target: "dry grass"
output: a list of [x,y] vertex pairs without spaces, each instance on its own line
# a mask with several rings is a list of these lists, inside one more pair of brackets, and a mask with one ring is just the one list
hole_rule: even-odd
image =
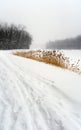
[[69,58],[64,56],[65,55],[61,52],[57,50],[51,51],[49,51],[45,50],[47,51],[43,50],[35,50],[37,51],[32,51],[22,52],[18,52],[14,53],[15,55],[20,56],[27,58],[28,58],[42,62],[43,62],[57,66],[65,69],[69,69],[70,70],[78,73],[81,74],[81,70],[79,69],[78,64],[79,60],[76,64],[77,65],[71,64],[70,66]]

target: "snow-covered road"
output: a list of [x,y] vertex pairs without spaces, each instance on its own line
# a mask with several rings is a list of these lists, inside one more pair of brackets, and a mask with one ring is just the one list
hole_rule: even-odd
[[28,59],[27,59],[20,57],[15,56],[4,51],[1,51],[0,54],[0,130],[81,130],[81,76],[75,73],[56,67],[42,63]]

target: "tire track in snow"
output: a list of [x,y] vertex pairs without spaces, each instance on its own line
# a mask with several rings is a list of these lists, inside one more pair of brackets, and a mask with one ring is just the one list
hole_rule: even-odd
[[[22,67],[16,59],[15,63],[10,55],[8,59],[3,53],[1,57],[1,61],[0,65],[2,66],[0,82],[0,102],[3,101],[5,105],[1,104],[0,105],[3,106],[1,109],[2,110],[0,115],[0,119],[3,118],[2,122],[1,120],[2,126],[0,126],[2,130],[16,130],[17,129],[22,130],[20,129],[27,130],[72,130],[80,130],[80,126],[77,121],[76,123],[73,115],[72,115],[70,111],[69,104],[65,103],[66,99],[63,100],[63,98],[59,99],[59,97],[55,95],[54,96],[56,89],[55,91],[54,84],[50,82],[52,81],[47,81],[41,77],[37,77],[39,76],[29,70],[29,73],[27,68],[26,72],[23,67]],[[4,72],[5,70],[5,76],[3,77]],[[1,115],[1,113],[4,117],[4,119]],[[6,82],[3,82],[3,78],[5,81]],[[61,92],[58,92],[58,96],[59,94]],[[2,91],[2,95],[1,93]],[[6,111],[5,109],[6,107]]]

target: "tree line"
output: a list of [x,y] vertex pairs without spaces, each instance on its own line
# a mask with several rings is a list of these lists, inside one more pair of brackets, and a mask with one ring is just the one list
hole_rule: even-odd
[[47,48],[54,49],[81,49],[81,35],[76,36],[78,37],[73,38],[69,38],[62,40],[51,41],[46,44],[46,48],[49,49]]
[[30,47],[32,40],[32,36],[28,33],[24,27],[24,26],[21,25],[17,26],[13,24],[9,25],[5,23],[6,24],[0,24],[0,49],[4,50],[11,49],[28,49]]

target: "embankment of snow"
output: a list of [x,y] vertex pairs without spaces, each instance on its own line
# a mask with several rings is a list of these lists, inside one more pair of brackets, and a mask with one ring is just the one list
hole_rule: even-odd
[[34,60],[19,57],[8,52],[0,52],[0,130],[52,130],[81,130],[81,76],[76,73],[63,69],[60,67],[54,66],[48,65],[50,64],[45,64],[41,62],[38,62]]

